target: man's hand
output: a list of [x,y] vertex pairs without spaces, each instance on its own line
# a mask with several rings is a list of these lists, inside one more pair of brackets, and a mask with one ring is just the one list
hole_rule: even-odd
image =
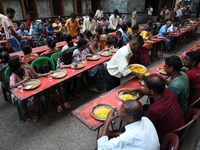
[[106,121],[109,122],[110,122],[118,117],[118,115],[116,115],[116,108],[113,108],[108,114]]
[[136,88],[130,88],[125,90],[124,89],[123,94],[133,94],[131,93],[136,92]]

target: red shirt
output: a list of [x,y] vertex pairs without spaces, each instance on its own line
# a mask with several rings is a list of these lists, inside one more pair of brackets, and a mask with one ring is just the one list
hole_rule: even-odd
[[170,132],[174,130],[179,128],[184,125],[184,119],[183,117],[181,108],[176,97],[172,91],[168,89],[165,89],[164,94],[164,95],[155,101],[151,106],[148,111],[148,118],[152,121],[155,126],[156,130],[157,128],[158,135],[164,136],[165,134]]
[[30,28],[31,22],[29,19],[27,22],[26,20],[26,27],[29,28]]
[[194,86],[195,85],[200,84],[200,68],[196,68],[192,69],[186,72],[187,75],[189,79],[190,87]]

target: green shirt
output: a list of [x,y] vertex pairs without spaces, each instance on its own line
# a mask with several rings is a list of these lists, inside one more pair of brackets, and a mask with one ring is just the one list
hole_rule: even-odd
[[187,76],[184,72],[181,71],[180,74],[181,72],[181,76],[176,78],[175,79],[170,81],[168,88],[173,91],[173,92],[177,98],[181,107],[183,114],[186,111],[188,103],[189,91],[189,80]]

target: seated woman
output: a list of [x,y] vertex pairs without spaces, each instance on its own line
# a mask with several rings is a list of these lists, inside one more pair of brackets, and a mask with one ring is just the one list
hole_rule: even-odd
[[93,42],[92,36],[93,36],[90,30],[86,30],[83,32],[84,36],[84,37],[87,41],[88,42]]
[[8,66],[8,62],[10,58],[10,56],[7,51],[2,51],[0,54],[0,61],[1,59],[0,64],[0,69],[4,68],[4,67]]
[[49,49],[49,50],[46,51],[39,55],[42,56],[43,56],[51,52],[55,51],[59,51],[61,49],[57,48],[56,47],[56,41],[51,39],[52,38],[48,38],[46,42]]
[[96,54],[102,50],[102,46],[100,42],[100,37],[98,35],[94,35],[93,38],[93,43],[89,45],[89,49],[91,54]]
[[[58,64],[57,62],[58,66],[57,67],[62,69],[63,68],[72,68],[77,66],[77,63],[72,63],[73,57],[72,58],[73,52],[74,51],[66,50],[60,55],[60,58],[58,60]],[[76,92],[76,90],[78,82],[78,77],[76,76],[73,77],[65,81],[67,86],[67,91],[64,91],[68,93],[69,97],[70,100],[79,99],[80,97]]]
[[33,60],[39,57],[38,56],[37,54],[32,54],[32,49],[30,45],[24,45],[22,46],[22,50],[24,54],[24,57],[23,55],[22,59],[25,63],[29,63],[29,65],[32,61]]
[[64,47],[63,45],[62,52],[66,50],[71,47],[76,46],[78,45],[75,43],[73,43],[72,38],[70,34],[66,34],[65,36],[65,40],[67,43]]
[[[15,88],[30,80],[32,78],[37,78],[39,77],[37,73],[36,73],[34,69],[29,66],[25,65],[24,61],[22,61],[21,57],[17,56],[14,56],[9,59],[8,65],[10,69],[10,74],[9,72],[10,78],[10,89]],[[32,119],[34,120],[32,121],[38,121],[39,117],[40,99],[40,95],[35,95],[33,99],[34,104],[34,108],[35,112]],[[21,101],[19,101],[19,103],[22,108],[24,115],[24,120],[29,122],[30,118],[28,111],[27,102],[31,100],[33,98],[31,98]],[[48,74],[42,74],[39,76],[45,76]]]

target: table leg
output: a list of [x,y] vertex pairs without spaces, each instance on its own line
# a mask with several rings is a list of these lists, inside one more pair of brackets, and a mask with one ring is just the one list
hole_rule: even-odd
[[99,127],[97,131],[96,142],[98,140],[99,132],[100,132],[100,128]]

